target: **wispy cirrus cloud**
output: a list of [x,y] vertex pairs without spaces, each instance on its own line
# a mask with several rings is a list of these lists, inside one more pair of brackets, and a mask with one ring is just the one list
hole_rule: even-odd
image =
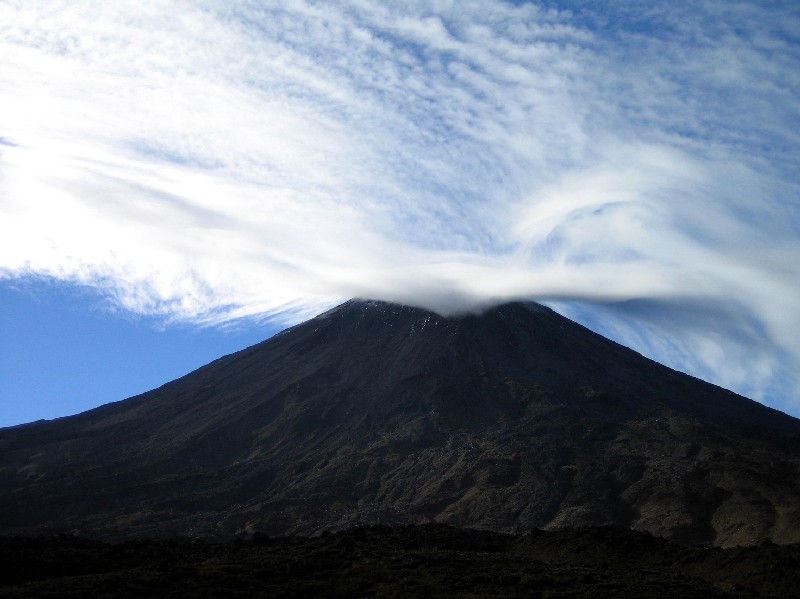
[[246,3],[5,3],[0,8],[0,268],[6,278],[40,274],[101,288],[128,310],[206,322],[285,311],[299,319],[341,298],[357,295],[414,303],[443,311],[463,310],[514,297],[566,301],[560,307],[653,357],[786,409],[800,411],[800,180],[800,106],[800,15],[792,3],[651,3],[632,12],[616,2],[546,8],[536,3],[462,2],[384,4],[352,1],[318,3],[298,0],[277,6]]

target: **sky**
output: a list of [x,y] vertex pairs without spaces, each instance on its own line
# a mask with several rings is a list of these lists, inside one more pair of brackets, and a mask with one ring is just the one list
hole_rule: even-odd
[[445,1],[123,2],[4,0],[0,10],[0,426],[70,414],[149,389],[351,297],[382,298],[456,315],[514,299],[544,300],[564,314],[659,361],[792,414],[800,413],[800,3],[761,0],[559,2]]

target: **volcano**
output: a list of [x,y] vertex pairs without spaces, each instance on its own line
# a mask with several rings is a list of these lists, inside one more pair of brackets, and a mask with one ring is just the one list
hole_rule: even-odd
[[75,416],[0,430],[0,534],[72,533],[109,540],[180,535],[223,539],[251,533],[308,535],[366,524],[438,523],[502,532],[614,524],[691,544],[800,543],[800,421],[721,388],[664,367],[537,304],[512,302],[477,315],[446,318],[424,310],[375,301],[352,300],[255,346],[220,359],[156,390]]

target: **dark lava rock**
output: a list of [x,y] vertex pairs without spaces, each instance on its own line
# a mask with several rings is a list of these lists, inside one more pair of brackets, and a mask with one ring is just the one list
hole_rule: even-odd
[[800,545],[768,546],[730,549],[687,547],[622,528],[609,527],[543,532],[515,536],[429,524],[404,527],[361,527],[313,538],[271,538],[264,535],[223,543],[181,540],[135,541],[111,544],[66,536],[35,538],[0,538],[0,597],[233,597],[577,597],[652,598],[796,597],[796,582],[800,577]]
[[800,542],[800,421],[718,387],[661,366],[537,304],[509,303],[477,316],[445,318],[423,310],[373,301],[351,301],[262,343],[226,357],[149,393],[72,417],[0,430],[0,534],[73,533],[110,540],[178,535],[222,539],[258,531],[268,535],[311,534],[363,525],[438,522],[500,532],[616,525],[663,536],[684,544],[744,545]]

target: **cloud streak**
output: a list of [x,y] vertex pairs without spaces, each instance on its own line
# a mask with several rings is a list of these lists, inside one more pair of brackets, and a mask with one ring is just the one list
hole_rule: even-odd
[[92,2],[3,3],[0,13],[0,269],[3,277],[43,275],[100,288],[127,310],[207,323],[280,312],[299,319],[343,298],[355,295],[407,302],[451,313],[517,297],[559,301],[559,308],[653,357],[783,408],[800,412],[800,115],[800,15],[792,3],[652,3],[633,15],[616,3],[557,10],[533,3],[437,2],[385,6],[359,1],[317,3],[297,0],[276,6],[246,3],[116,3],[105,7]]

